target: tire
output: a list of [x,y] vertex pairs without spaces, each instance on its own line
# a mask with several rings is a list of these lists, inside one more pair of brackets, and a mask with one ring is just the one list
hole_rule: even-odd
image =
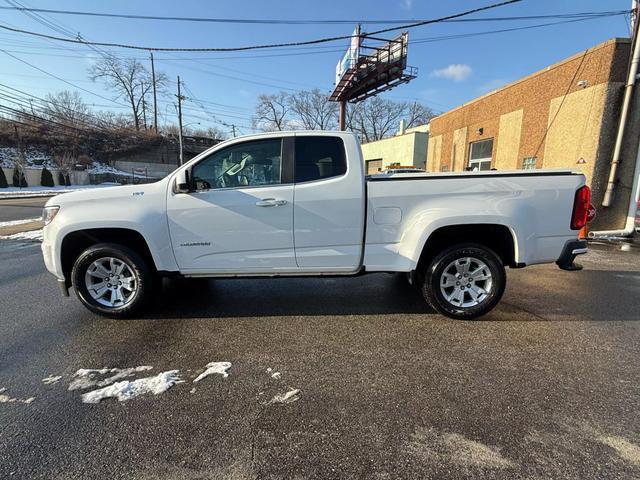
[[131,316],[142,308],[150,296],[154,278],[148,265],[136,252],[122,245],[102,243],[92,246],[81,253],[75,262],[72,271],[72,283],[77,295],[84,306],[91,311],[105,317],[112,318],[126,318]]
[[436,255],[429,263],[424,273],[422,287],[423,296],[429,305],[438,312],[453,319],[471,320],[485,315],[497,305],[503,294],[506,284],[506,273],[500,257],[490,249],[482,245],[469,243],[455,245]]

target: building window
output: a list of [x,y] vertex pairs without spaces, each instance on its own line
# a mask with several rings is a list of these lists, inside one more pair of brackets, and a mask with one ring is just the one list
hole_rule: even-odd
[[537,157],[525,157],[523,160],[522,169],[525,170],[532,170],[536,169],[537,165]]
[[483,140],[470,143],[470,149],[468,169],[473,171],[480,170],[490,170],[491,168],[493,144],[493,138]]

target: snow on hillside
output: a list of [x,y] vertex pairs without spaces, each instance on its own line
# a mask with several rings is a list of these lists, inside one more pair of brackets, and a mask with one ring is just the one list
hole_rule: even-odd
[[[27,147],[25,150],[26,162],[28,168],[40,168],[45,167],[49,169],[56,169],[57,167],[51,155],[45,151],[34,148]],[[123,171],[115,168],[110,165],[96,161],[92,161],[92,163],[87,167],[86,171],[91,174],[110,174],[131,177],[132,172]],[[19,156],[19,151],[17,147],[0,147],[0,167],[10,169],[14,168],[14,159]],[[145,174],[134,173],[134,177],[145,178]]]

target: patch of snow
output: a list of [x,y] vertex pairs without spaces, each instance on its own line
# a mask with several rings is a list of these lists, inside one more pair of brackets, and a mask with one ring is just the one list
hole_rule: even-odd
[[[52,159],[50,154],[40,149],[27,146],[24,150],[27,167],[41,167],[45,166],[50,169],[56,168],[55,164]],[[14,160],[20,156],[20,150],[16,147],[0,147],[0,167],[7,168],[14,168]]]
[[267,374],[268,373],[270,373],[274,370],[270,367],[266,369]]
[[35,230],[26,232],[22,232],[9,235],[0,235],[0,240],[21,240],[38,241],[43,242],[43,229],[38,229],[40,230]]
[[292,389],[287,392],[283,394],[279,394],[275,395],[269,403],[274,403],[287,404],[292,403],[300,399],[300,389]]
[[279,379],[281,377],[281,373],[279,372],[275,372],[271,374],[271,377],[275,379]]
[[141,395],[150,394],[157,395],[166,391],[176,384],[183,382],[178,375],[179,369],[162,372],[155,376],[142,378],[131,381],[127,380],[121,381],[97,390],[90,391],[82,395],[82,401],[85,403],[98,403],[104,399],[111,398],[116,398],[120,401],[126,401]]
[[600,441],[616,451],[618,455],[627,461],[637,466],[640,466],[640,446],[629,441],[624,438],[616,436],[600,437]]
[[29,404],[35,400],[35,397],[31,397],[24,399],[20,399],[11,397],[5,394],[4,392],[6,392],[6,388],[0,388],[0,403],[18,403]]
[[190,392],[192,394],[196,392],[196,388],[195,387],[191,389]]
[[0,222],[0,227],[14,226],[33,222],[41,220],[40,216],[35,218],[18,220]]
[[229,362],[211,362],[206,365],[206,370],[195,378],[192,382],[196,383],[200,381],[206,377],[213,374],[221,374],[225,378],[230,375],[226,372],[231,368],[232,364]]
[[9,187],[0,189],[0,198],[9,198],[27,196],[54,196],[63,193],[96,188],[102,188],[116,186],[120,184],[108,183],[101,183],[103,184],[91,185],[76,185],[51,187],[35,186],[31,186],[23,188],[15,187]]
[[[102,387],[112,384],[118,380],[132,376],[139,372],[151,370],[153,366],[137,366],[139,367],[126,368],[122,369],[118,368],[86,369],[80,369],[74,374],[74,378],[68,388],[70,390],[87,389],[95,386]],[[109,374],[113,374],[106,378],[101,379],[97,378]]]
[[44,384],[49,385],[57,383],[62,379],[62,376],[56,376],[50,375],[47,377],[42,379],[42,381]]

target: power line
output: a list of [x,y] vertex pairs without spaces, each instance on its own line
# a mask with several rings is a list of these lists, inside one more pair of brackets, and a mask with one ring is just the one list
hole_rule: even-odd
[[108,101],[119,105],[123,105],[114,100],[91,91],[78,86],[66,80],[40,68],[6,51],[7,50],[0,49],[0,51],[13,58],[47,75],[73,87],[77,89],[85,92]]
[[[0,28],[10,31],[70,43],[140,50],[153,51],[194,52],[227,52],[277,48],[291,46],[311,45],[336,41],[341,40],[351,39],[351,35],[344,35],[304,41],[234,47],[201,47],[197,48],[177,47],[153,47],[119,43],[86,41],[82,39],[73,39],[61,37],[0,25]],[[484,11],[520,2],[523,0],[505,0],[505,1],[453,14],[446,16],[378,30],[369,33],[366,35],[374,35],[399,30],[413,28],[430,24],[442,22]]]
[[[0,5],[0,9],[9,10],[16,10],[26,12],[35,12],[61,15],[84,16],[142,20],[175,21],[206,23],[256,24],[293,25],[342,24],[355,24],[360,23],[373,25],[378,24],[400,25],[415,22],[415,19],[337,19],[252,19],[230,18],[192,17],[144,15],[97,12],[20,7],[16,5],[8,7]],[[523,16],[471,19],[460,20],[458,19],[442,20],[445,21],[494,21],[551,18],[569,18],[575,16],[588,16],[598,12],[585,12],[581,13],[544,15]],[[611,11],[605,13],[619,13],[628,11]]]

